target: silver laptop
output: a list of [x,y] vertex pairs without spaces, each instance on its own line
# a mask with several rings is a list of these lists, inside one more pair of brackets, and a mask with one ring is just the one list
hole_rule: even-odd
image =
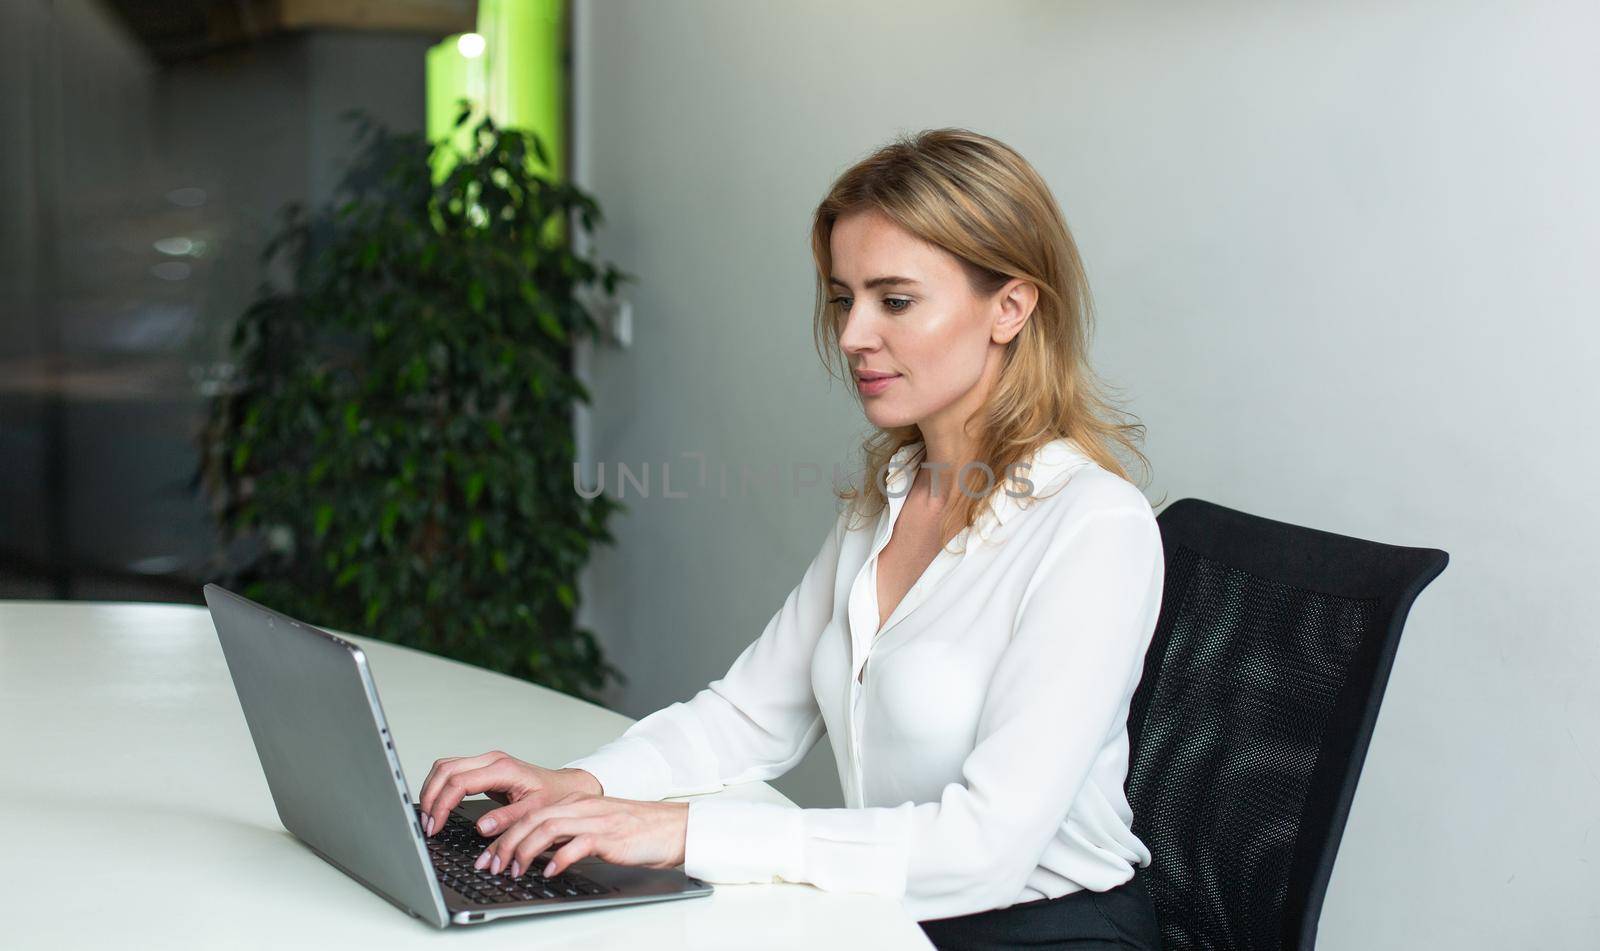
[[464,800],[432,840],[424,836],[364,653],[359,646],[265,607],[212,583],[203,589],[239,699],[279,815],[286,828],[320,857],[410,914],[440,927],[506,918],[711,895],[713,887],[678,870],[620,867],[589,856],[550,880],[539,875],[543,860],[519,878],[474,870],[471,863],[490,840],[477,835],[475,820],[499,804],[486,798]]

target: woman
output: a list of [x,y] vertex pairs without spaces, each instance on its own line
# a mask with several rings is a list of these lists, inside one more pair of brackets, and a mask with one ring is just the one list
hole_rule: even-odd
[[[542,873],[555,874],[588,855],[618,864],[675,867],[709,882],[807,882],[824,889],[898,896],[938,947],[1160,947],[1154,912],[1137,873],[1152,857],[1133,832],[1126,795],[1128,708],[1156,622],[1164,577],[1161,541],[1150,505],[1110,452],[1113,442],[1134,453],[1142,425],[1116,421],[1085,361],[1091,308],[1079,256],[1049,188],[1027,162],[999,141],[964,130],[943,128],[891,143],[842,174],[816,212],[811,238],[819,289],[815,329],[824,362],[846,361],[874,435],[865,445],[866,471],[797,587],[720,681],[635,723],[621,738],[556,770],[498,753],[438,760],[420,794],[430,836],[464,795],[485,792],[505,804],[482,817],[479,830],[494,837],[478,866],[521,876],[545,850],[558,846]],[[658,801],[784,775],[826,734],[830,735],[848,808],[804,809],[734,800]]]

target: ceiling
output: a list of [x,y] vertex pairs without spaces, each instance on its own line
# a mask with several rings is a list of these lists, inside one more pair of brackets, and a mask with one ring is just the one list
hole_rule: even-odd
[[281,33],[316,28],[417,32],[441,36],[473,30],[476,19],[476,0],[104,0],[158,63],[169,64],[193,60],[260,42]]

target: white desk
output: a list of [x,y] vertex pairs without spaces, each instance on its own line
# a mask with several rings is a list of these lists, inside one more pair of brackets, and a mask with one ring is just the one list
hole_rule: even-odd
[[[895,900],[827,892],[803,884],[717,885],[714,896],[633,907],[592,910],[440,930],[413,919],[311,853],[278,821],[208,613],[203,607],[128,603],[0,601],[0,818],[7,836],[0,868],[0,947],[8,948],[449,947],[543,949],[931,948],[921,930]],[[367,652],[408,779],[414,791],[436,758],[499,748],[540,764],[559,765],[613,739],[631,722],[628,718],[531,684],[417,651],[353,637]],[[747,784],[717,795],[788,802],[766,784]]]

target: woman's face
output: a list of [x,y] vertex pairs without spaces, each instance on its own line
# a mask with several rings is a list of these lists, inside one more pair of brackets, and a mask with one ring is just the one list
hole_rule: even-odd
[[933,429],[959,438],[966,420],[982,406],[1000,366],[1005,344],[1017,334],[1033,308],[1037,293],[1032,284],[1014,279],[989,298],[975,297],[957,257],[914,236],[874,209],[839,217],[831,233],[833,315],[840,323],[839,344],[849,363],[867,417],[879,429],[918,424],[926,439]]

